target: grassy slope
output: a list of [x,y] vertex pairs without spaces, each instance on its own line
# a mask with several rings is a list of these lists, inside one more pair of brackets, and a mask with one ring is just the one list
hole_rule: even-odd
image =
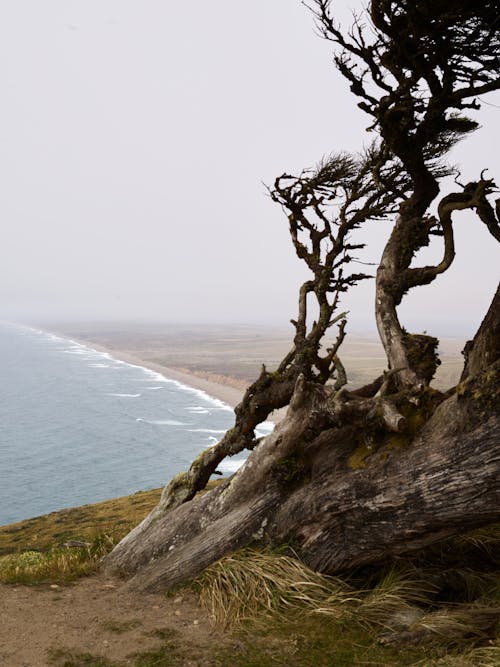
[[[247,550],[212,567],[195,584],[208,611],[234,638],[230,648],[214,646],[205,664],[236,667],[283,665],[290,667],[360,665],[444,665],[493,667],[500,664],[500,651],[495,616],[499,608],[498,556],[500,544],[500,525],[455,540],[385,567],[357,572],[342,580],[315,575],[289,556]],[[100,556],[145,516],[158,500],[160,493],[158,489],[82,507],[64,510],[0,528],[0,581],[15,583],[63,582],[96,571]],[[188,647],[167,644],[154,655],[137,655],[134,667],[186,664]],[[380,640],[394,629],[394,619],[405,614],[421,616],[411,624],[412,631],[430,629],[423,641],[406,640],[384,643]],[[99,666],[120,667],[97,657],[62,654],[53,656],[53,665],[66,667]],[[69,540],[81,540],[91,546],[67,550],[60,545]]]
[[96,536],[103,534],[110,536],[114,541],[124,535],[142,520],[157,503],[162,489],[155,489],[101,502],[63,510],[5,526],[0,526],[0,556],[14,553],[19,550],[44,550],[55,545],[71,540],[93,541]]

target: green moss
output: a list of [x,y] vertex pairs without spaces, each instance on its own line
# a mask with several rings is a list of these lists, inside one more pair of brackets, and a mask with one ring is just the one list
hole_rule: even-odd
[[297,485],[309,479],[309,467],[299,450],[293,454],[277,461],[276,462],[273,467],[273,472],[276,479],[284,485]]
[[365,468],[367,467],[366,459],[374,452],[373,444],[370,444],[365,438],[357,447],[354,451],[349,458],[347,463],[349,468],[353,469],[353,470]]
[[407,434],[396,434],[389,436],[386,440],[385,445],[388,450],[397,450],[402,448],[409,444],[411,437]]
[[459,400],[467,401],[467,408],[470,425],[472,425],[494,413],[500,410],[500,365],[498,362],[494,366],[471,378],[464,381],[457,386],[456,393]]
[[398,411],[406,418],[407,425],[405,431],[411,439],[419,432],[432,415],[439,404],[444,399],[444,395],[440,392],[430,387],[426,387],[413,401],[408,401],[404,395],[402,400],[397,402]]
[[347,466],[353,470],[367,468],[369,456],[384,449],[386,458],[393,452],[409,445],[431,416],[439,403],[443,400],[444,394],[427,386],[419,395],[410,401],[405,393],[395,394],[390,397],[397,409],[406,419],[406,426],[404,432],[396,433],[388,431],[380,424],[371,424],[371,429],[367,427],[353,452],[348,459]]
[[423,334],[405,334],[403,338],[403,343],[406,349],[409,364],[413,371],[427,383],[430,383],[436,371],[437,367],[441,362],[437,353],[439,342],[437,338]]

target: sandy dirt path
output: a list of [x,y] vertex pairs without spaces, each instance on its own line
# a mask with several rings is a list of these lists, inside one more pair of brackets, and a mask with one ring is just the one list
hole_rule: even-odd
[[187,667],[199,667],[212,664],[207,657],[207,647],[216,638],[205,613],[199,606],[194,594],[184,592],[170,597],[160,594],[136,594],[124,590],[122,582],[96,575],[66,586],[43,586],[33,587],[0,585],[0,666],[5,667],[48,667],[50,652],[56,650],[67,650],[73,653],[98,655],[130,665],[134,664],[132,654],[158,648],[167,639],[176,647],[187,652],[181,663]]

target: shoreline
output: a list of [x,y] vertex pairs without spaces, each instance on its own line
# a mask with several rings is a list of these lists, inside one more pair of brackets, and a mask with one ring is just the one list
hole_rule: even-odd
[[[102,344],[87,339],[83,339],[73,336],[69,338],[61,332],[49,332],[85,346],[110,355],[118,360],[157,372],[166,378],[177,382],[190,388],[202,391],[214,399],[221,401],[226,404],[233,410],[240,402],[244,394],[244,390],[230,385],[203,378],[197,375],[146,360],[125,350],[103,346]],[[286,413],[287,407],[273,411],[265,421],[275,425],[281,421]]]
[[233,386],[220,383],[210,380],[160,364],[149,361],[120,348],[107,347],[96,341],[68,334],[58,330],[37,329],[64,339],[109,355],[119,361],[136,366],[148,369],[161,374],[167,379],[175,381],[190,388],[204,392],[214,399],[224,402],[233,410],[243,397],[244,391]]
[[[57,333],[68,340],[72,340],[87,347],[91,346],[98,351],[109,354],[117,360],[157,372],[166,378],[177,382],[190,388],[205,392],[211,398],[219,400],[226,404],[233,410],[240,403],[245,391],[234,386],[199,377],[198,375],[186,372],[146,360],[125,350],[107,347],[93,341],[80,339],[74,336],[70,339],[63,335]],[[281,421],[286,414],[287,406],[273,411],[265,421],[275,425]]]
[[148,369],[159,373],[168,379],[173,380],[191,388],[205,392],[212,398],[222,401],[234,409],[243,396],[244,392],[232,386],[201,378],[196,375],[184,372],[156,363],[145,360],[138,356],[117,348],[109,348],[92,341],[90,346],[90,341],[76,338],[72,338],[74,341],[87,347],[91,346],[98,351],[109,354],[116,359],[132,365]]

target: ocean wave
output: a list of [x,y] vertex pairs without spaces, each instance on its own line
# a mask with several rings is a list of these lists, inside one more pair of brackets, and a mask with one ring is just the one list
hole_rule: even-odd
[[[14,350],[21,350],[20,363],[7,364],[7,370],[22,371],[19,377],[4,377],[4,385],[9,387],[2,416],[6,416],[6,436],[0,444],[0,468],[5,473],[0,496],[0,514],[18,520],[64,507],[74,506],[112,496],[120,496],[144,488],[154,488],[187,467],[197,454],[220,439],[235,415],[219,411],[230,408],[166,378],[141,366],[121,363],[110,355],[64,339],[52,339],[42,332],[7,330],[2,333],[2,355],[8,359]],[[46,378],[47,392],[40,391],[39,377]],[[83,463],[75,474],[74,457]],[[56,482],[62,478],[70,480],[64,487]],[[29,460],[36,460],[37,466],[27,465]],[[114,393],[120,401],[108,400]],[[96,441],[107,445],[96,449]],[[210,412],[196,415],[197,410]],[[148,389],[164,389],[157,393]],[[196,410],[192,414],[185,406]]]
[[183,422],[171,419],[163,420],[149,420],[141,418],[136,418],[136,422],[144,422],[153,425],[157,425],[180,426],[189,426],[190,424]]
[[[161,373],[141,365],[128,362],[113,357],[110,353],[101,351],[69,338],[61,338],[58,340],[65,341],[70,344],[70,349],[63,351],[70,354],[82,355],[91,354],[118,364],[127,366],[139,369],[147,375],[149,380],[152,378],[157,382],[172,384],[183,391],[190,393],[200,398],[210,404],[207,408],[216,409],[233,412],[233,410],[230,405],[221,400],[211,396],[204,391],[187,385],[167,377]],[[37,333],[45,335],[56,335],[49,332],[40,330],[30,327],[26,328]]]
[[245,460],[226,459],[218,465],[218,469],[222,471],[222,472],[233,473],[240,469],[245,462]]
[[[206,409],[215,410],[219,409],[232,411],[232,407],[201,390],[191,387],[173,379],[167,377],[159,372],[140,365],[125,362],[128,366],[141,369],[148,377],[138,381],[150,382],[152,378],[155,381],[164,384],[172,385],[184,392],[193,394],[211,404],[203,408],[200,406],[200,409]],[[162,387],[154,387],[158,389]]]
[[210,409],[218,409],[232,412],[233,408],[223,401],[211,396],[204,391],[184,384],[176,380],[167,377],[162,374],[161,373],[145,367],[132,364],[127,364],[129,365],[141,369],[151,377],[155,378],[156,381],[164,383],[172,384],[183,391],[189,393],[193,394],[198,397],[209,403]]
[[186,407],[185,410],[195,414],[208,414],[211,412],[207,408],[199,406],[194,406],[196,407]]
[[188,429],[189,432],[207,433],[212,434],[224,434],[226,431],[226,429],[212,429],[206,428],[208,429],[202,428],[198,428],[194,429]]
[[110,366],[109,364],[99,363],[92,363],[88,365],[88,367],[93,368],[109,368]]
[[267,422],[267,421],[258,425],[258,426],[255,430],[256,435],[259,437],[263,437],[268,435],[274,430],[275,424],[272,422]]
[[64,339],[61,337],[51,333],[46,333],[45,335],[48,340],[60,342],[64,342]]

